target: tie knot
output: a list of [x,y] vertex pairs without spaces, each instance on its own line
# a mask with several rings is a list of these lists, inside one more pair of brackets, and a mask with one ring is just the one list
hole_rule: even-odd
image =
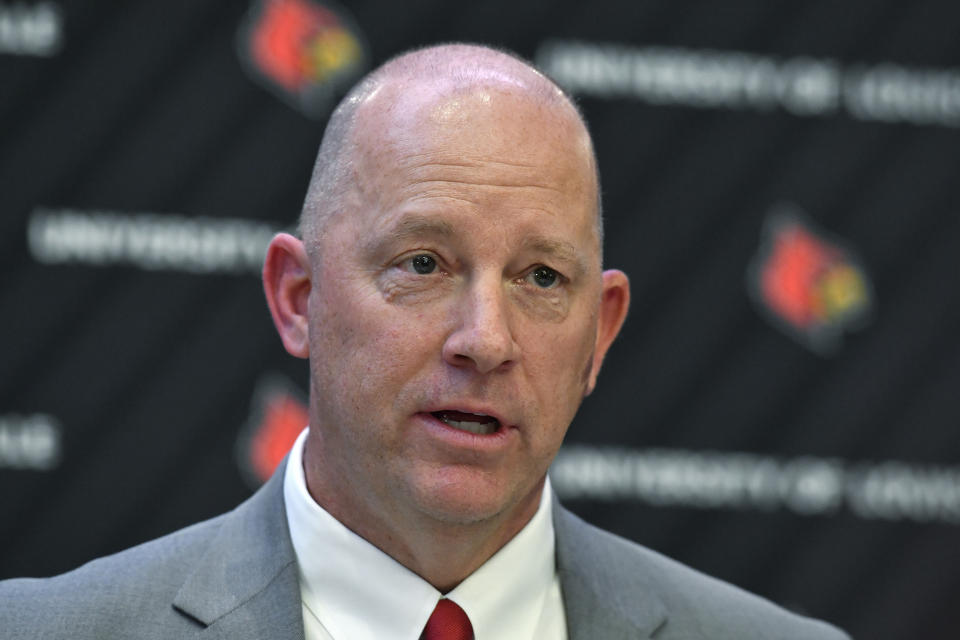
[[433,612],[429,618],[419,640],[474,640],[472,625],[468,617],[461,607],[451,600],[444,598],[439,600]]

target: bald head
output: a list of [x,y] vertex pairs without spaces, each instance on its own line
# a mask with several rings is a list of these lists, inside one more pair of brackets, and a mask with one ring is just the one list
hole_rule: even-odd
[[596,165],[590,136],[574,106],[550,80],[513,56],[481,47],[449,44],[405,54],[370,74],[338,106],[325,135],[304,209],[301,240],[281,232],[270,242],[264,268],[264,287],[274,320],[289,353],[310,359],[310,431],[304,453],[304,471],[310,493],[330,514],[445,592],[478,567],[527,523],[537,510],[547,469],[584,396],[592,391],[602,361],[625,316],[629,299],[628,280],[623,272],[602,269],[598,215]]
[[598,240],[602,246],[602,230],[596,160],[585,122],[574,104],[557,85],[525,61],[512,54],[483,46],[464,44],[448,44],[419,49],[397,56],[371,72],[352,89],[336,108],[329,121],[320,147],[301,215],[299,230],[309,252],[314,250],[330,218],[350,209],[349,200],[363,178],[359,160],[363,154],[377,151],[373,146],[385,143],[387,138],[409,135],[414,131],[418,105],[432,104],[483,88],[518,96],[539,108],[545,117],[559,123],[558,133],[574,136],[588,149]]

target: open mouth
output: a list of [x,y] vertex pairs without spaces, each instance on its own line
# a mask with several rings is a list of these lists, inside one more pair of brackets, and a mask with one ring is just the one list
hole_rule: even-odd
[[491,416],[451,410],[444,410],[430,413],[435,417],[447,425],[453,428],[479,435],[487,435],[495,433],[500,425],[499,421]]

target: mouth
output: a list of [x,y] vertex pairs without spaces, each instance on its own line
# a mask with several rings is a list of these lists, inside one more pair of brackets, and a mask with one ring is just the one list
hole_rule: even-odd
[[452,410],[431,411],[431,415],[450,427],[477,435],[489,435],[494,433],[500,428],[500,422],[492,416]]

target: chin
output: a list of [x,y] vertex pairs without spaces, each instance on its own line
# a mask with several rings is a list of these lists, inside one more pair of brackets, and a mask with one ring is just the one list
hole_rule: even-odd
[[421,511],[438,521],[453,524],[469,525],[501,518],[508,519],[515,511],[522,510],[527,496],[517,485],[494,478],[490,478],[481,473],[458,473],[453,470],[445,470],[441,478],[433,478],[432,482],[426,485],[421,484],[414,489],[415,499]]

